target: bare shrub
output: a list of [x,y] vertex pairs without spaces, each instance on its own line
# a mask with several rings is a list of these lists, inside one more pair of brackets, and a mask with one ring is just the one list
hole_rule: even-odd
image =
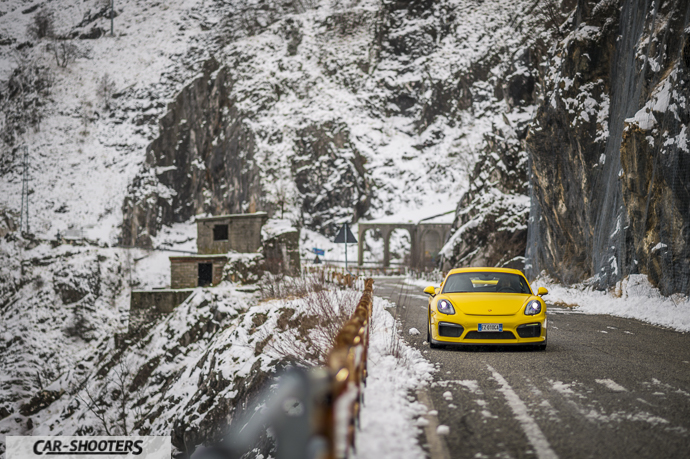
[[390,335],[387,337],[384,350],[384,354],[393,356],[396,360],[404,362],[407,358],[404,350],[404,345],[402,339],[399,332],[400,328],[400,323],[396,321],[395,325],[391,331]]
[[97,94],[106,109],[109,109],[112,98],[115,91],[115,83],[112,79],[108,73],[105,73],[98,83],[97,90]]
[[276,206],[280,207],[281,214],[281,218],[284,218],[284,211],[286,206],[290,206],[293,202],[293,196],[292,191],[290,185],[287,180],[282,179],[277,182],[275,190],[275,202]]
[[51,38],[55,35],[54,26],[54,15],[52,11],[44,8],[35,14],[27,27],[27,34],[32,38],[38,40],[45,38]]
[[304,297],[304,306],[287,321],[287,330],[279,335],[274,336],[268,344],[268,348],[274,352],[282,359],[304,366],[321,365],[325,364],[329,353],[334,343],[334,339],[354,310],[361,293],[351,290],[321,290]]
[[542,11],[546,19],[546,26],[552,29],[557,37],[561,40],[564,36],[564,34],[559,27],[563,24],[565,18],[562,13],[562,8],[560,0],[546,0],[542,5]]
[[64,68],[71,63],[83,55],[78,46],[70,40],[54,40],[49,46],[49,50],[53,52],[56,62],[59,67]]
[[259,284],[261,300],[297,298],[302,298],[312,293],[319,292],[327,289],[323,275],[319,274],[308,275],[301,277],[292,277],[279,274],[275,275],[268,272],[263,277]]
[[83,128],[81,135],[88,135],[88,126],[91,120],[94,115],[93,103],[89,100],[84,99],[80,103],[79,112],[79,116],[81,120]]

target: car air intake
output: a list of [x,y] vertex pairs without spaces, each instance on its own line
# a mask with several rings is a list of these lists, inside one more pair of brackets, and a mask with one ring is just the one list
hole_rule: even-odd
[[510,331],[496,332],[487,332],[469,331],[465,337],[465,339],[492,339],[501,340],[516,339],[514,334]]
[[531,324],[521,325],[517,327],[517,331],[518,335],[522,338],[529,338],[540,337],[541,333],[541,324],[537,323],[538,324]]
[[464,332],[464,328],[460,325],[451,323],[444,322],[440,322],[438,326],[439,335],[445,337],[450,337],[459,338],[462,334]]

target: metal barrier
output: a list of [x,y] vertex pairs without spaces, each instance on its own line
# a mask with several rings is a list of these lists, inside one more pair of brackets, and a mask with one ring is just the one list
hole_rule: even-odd
[[344,267],[329,265],[303,265],[303,273],[316,273],[320,272],[333,273],[339,273],[343,275],[350,274],[355,277],[359,278],[363,277],[384,276],[395,276],[406,275],[410,271],[406,266],[390,267],[367,267],[355,266],[350,268],[348,272]]
[[373,303],[372,301],[373,279],[365,279],[364,292],[352,316],[345,324],[336,337],[334,345],[328,357],[328,367],[334,378],[332,389],[333,403],[333,414],[329,418],[332,425],[330,432],[330,458],[338,459],[347,457],[350,449],[355,447],[355,434],[359,421],[359,416],[363,399],[362,386],[366,383],[367,369],[367,360],[370,332],[370,321]]
[[271,426],[276,438],[276,459],[346,459],[355,448],[355,440],[363,399],[363,387],[366,383],[368,349],[371,329],[370,324],[373,305],[373,279],[357,279],[352,275],[332,272],[331,278],[336,284],[353,286],[361,281],[363,293],[353,313],[334,338],[333,346],[328,355],[326,368],[316,368],[309,370],[293,369],[281,377],[277,388],[268,395],[264,403],[247,410],[250,415],[248,419],[233,421],[233,428],[223,442],[207,448],[201,448],[192,455],[192,459],[238,459],[249,451],[267,426]]

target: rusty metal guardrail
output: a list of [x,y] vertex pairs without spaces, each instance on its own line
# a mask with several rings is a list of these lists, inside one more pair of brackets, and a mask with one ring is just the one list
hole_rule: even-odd
[[367,361],[370,332],[370,322],[373,304],[373,279],[365,279],[364,292],[350,319],[346,323],[335,338],[334,345],[328,357],[328,368],[333,376],[332,389],[332,414],[328,418],[331,424],[327,430],[330,445],[329,458],[339,459],[348,457],[349,450],[355,448],[355,440],[356,430],[359,424],[359,417],[363,399],[363,386],[366,382],[367,372]]
[[252,448],[267,425],[272,427],[277,441],[276,459],[347,459],[355,449],[355,442],[363,401],[363,390],[367,376],[367,361],[370,337],[373,302],[373,279],[358,279],[348,274],[331,275],[331,279],[339,285],[350,286],[360,282],[363,288],[363,293],[352,314],[334,338],[333,345],[328,355],[326,367],[308,370],[294,369],[281,377],[277,388],[268,395],[264,403],[246,411],[249,415],[248,419],[233,421],[236,430],[230,432],[224,441],[208,448],[201,448],[192,455],[192,459],[233,459],[241,457]]

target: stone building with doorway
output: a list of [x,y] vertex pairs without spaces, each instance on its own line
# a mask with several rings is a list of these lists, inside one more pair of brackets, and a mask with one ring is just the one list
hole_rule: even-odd
[[214,286],[226,279],[233,282],[248,283],[256,282],[265,271],[295,275],[300,273],[299,242],[299,230],[293,227],[287,220],[269,220],[265,211],[248,214],[225,215],[210,217],[200,217],[196,219],[197,231],[197,254],[181,256],[170,256],[170,288],[145,291],[133,291],[131,295],[129,334],[135,334],[157,317],[170,312],[187,298],[196,287]]
[[232,252],[243,253],[257,253],[262,247],[262,239],[261,234],[262,228],[268,217],[264,211],[251,214],[239,214],[197,218],[197,255],[170,257],[171,269],[171,288],[175,289],[217,285],[223,280],[223,272],[228,260],[228,253]]
[[171,269],[171,289],[180,289],[217,285],[222,281],[222,274],[228,258],[227,255],[204,255],[180,256],[170,257]]
[[196,219],[197,229],[197,253],[202,254],[219,254],[234,251],[240,253],[250,253],[257,252],[262,246],[261,230],[268,219],[266,212],[257,212],[250,214],[241,214],[206,217],[200,217]]

